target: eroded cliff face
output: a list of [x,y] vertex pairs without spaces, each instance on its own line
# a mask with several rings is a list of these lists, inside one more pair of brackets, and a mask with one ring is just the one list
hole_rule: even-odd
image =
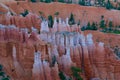
[[[10,3],[12,4],[8,4],[10,10],[11,10],[15,13],[17,13],[13,17],[7,9],[2,8],[3,10],[2,11],[7,14],[0,14],[0,23],[5,25],[0,25],[0,63],[4,66],[7,73],[10,77],[13,80],[60,80],[59,73],[61,71],[62,71],[68,80],[71,76],[73,79],[71,68],[72,66],[76,66],[82,69],[83,72],[81,73],[80,74],[84,80],[119,80],[120,78],[120,61],[112,51],[107,45],[115,45],[119,44],[120,37],[118,37],[118,35],[109,34],[105,34],[97,31],[88,31],[84,32],[80,31],[81,26],[74,25],[70,26],[68,23],[68,18],[64,19],[64,21],[62,21],[60,17],[59,19],[59,23],[58,24],[55,17],[54,21],[53,28],[48,28],[48,22],[46,21],[42,21],[40,20],[38,15],[36,14],[30,13],[25,17],[24,17],[17,15],[18,14],[26,8],[27,9],[36,13],[39,11],[37,6],[34,4],[30,3],[24,4],[26,3],[21,3],[18,5],[15,3]],[[110,13],[111,14],[105,16],[107,20],[107,17],[112,17],[115,21],[117,25],[119,21],[119,17],[114,16],[120,13],[116,11],[114,12],[105,11],[107,10],[100,8],[99,10],[95,8],[90,8],[93,10],[89,11],[89,8],[85,7],[79,7],[80,11],[78,10],[76,6],[71,5],[68,7],[64,4],[61,8],[61,4],[54,4],[57,5],[57,8],[66,13],[60,13],[60,16],[65,18],[64,16],[68,15],[68,11],[70,14],[72,10],[78,16],[82,16],[82,14],[78,14],[77,13],[81,12],[81,13],[85,11],[82,10],[88,10],[90,15],[88,19],[88,20],[92,21],[93,19],[98,20],[99,20],[97,15],[99,15],[99,19],[100,17],[102,13],[106,14]],[[52,12],[58,11],[53,5],[54,3],[48,5],[39,3],[40,10],[46,11],[45,12],[45,17],[49,14],[55,14]],[[99,11],[101,14],[100,14],[92,12],[92,11]],[[46,7],[48,7],[56,11],[51,11]],[[84,19],[83,22],[87,20],[83,17],[79,17],[83,19]],[[95,18],[91,17],[90,16],[95,14]],[[69,7],[71,8],[71,10],[67,11]],[[40,31],[40,34],[37,33]],[[62,9],[64,8],[65,10]]]
[[40,29],[40,26],[41,20],[40,20],[38,15],[30,13],[25,17],[24,17],[21,15],[17,16],[16,14],[16,16],[12,16],[10,12],[5,13],[7,14],[1,14],[1,19],[0,17],[1,22],[0,23],[6,25],[12,25],[12,24],[18,27],[22,28],[26,28],[30,29],[32,27],[37,27],[35,28]]
[[[68,79],[71,75],[72,77],[71,70],[71,66],[76,66],[82,69],[83,71],[81,74],[84,80],[93,80],[97,79],[102,80],[108,79],[109,80],[119,80],[120,78],[119,76],[120,72],[119,65],[120,67],[120,61],[116,59],[116,55],[108,48],[104,47],[104,43],[100,42],[97,43],[93,41],[92,36],[92,34],[87,34],[86,36],[80,31],[68,31],[70,30],[62,31],[55,31],[51,32],[48,28],[43,29],[39,35],[33,27],[31,34],[30,32],[29,35],[27,29],[23,28],[19,28],[13,25],[6,26],[4,25],[0,25],[0,63],[4,66],[7,73],[11,78],[13,80],[60,80],[58,73],[62,70]],[[41,28],[43,27],[45,26],[41,26]]]

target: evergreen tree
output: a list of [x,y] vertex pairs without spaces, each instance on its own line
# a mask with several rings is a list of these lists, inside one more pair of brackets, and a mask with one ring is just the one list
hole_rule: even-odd
[[64,3],[64,0],[58,0],[58,2],[60,2]]
[[85,0],[79,0],[79,4],[85,6]]
[[60,79],[63,80],[67,80],[63,72],[61,71],[60,70],[59,75]]
[[84,25],[81,29],[81,31],[85,31],[86,29]]
[[5,73],[2,71],[0,71],[0,76],[4,77]]
[[1,79],[3,80],[9,80],[9,78],[7,77],[3,78]]
[[88,22],[86,30],[91,30],[91,27],[90,22]]
[[49,3],[53,1],[54,0],[40,0],[40,2],[42,2]]
[[99,5],[102,6],[104,6],[105,2],[105,0],[97,0]]
[[0,65],[0,71],[2,71],[3,67],[4,66]]
[[24,17],[26,17],[29,13],[29,11],[27,9],[22,13],[20,14]]
[[97,27],[95,23],[93,22],[91,26],[92,28],[92,30],[97,30]]
[[45,0],[46,3],[48,3],[52,2],[52,0]]
[[69,23],[68,21],[69,25],[74,25],[75,23],[74,16],[71,12],[71,14],[69,18]]
[[118,5],[117,9],[120,10],[120,3],[118,3]]
[[31,0],[31,2],[36,2],[36,0]]
[[105,22],[106,21],[102,20],[100,22],[100,28],[105,28]]
[[108,0],[106,4],[106,9],[112,9],[113,7],[110,1],[111,0]]
[[72,0],[68,0],[68,3],[72,3]]
[[77,80],[83,80],[79,74],[81,71],[82,73],[82,70],[76,67],[71,67],[73,77]]
[[48,25],[51,29],[53,26],[53,21],[54,23],[53,18],[50,14],[48,17]]
[[40,0],[40,2],[44,2],[44,0]]

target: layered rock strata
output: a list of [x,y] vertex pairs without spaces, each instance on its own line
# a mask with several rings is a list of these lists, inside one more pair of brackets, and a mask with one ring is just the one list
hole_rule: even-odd
[[85,35],[79,31],[67,31],[69,30],[63,31],[49,31],[47,27],[47,29],[40,27],[44,29],[42,29],[40,34],[37,33],[37,29],[33,28],[31,30],[33,31],[29,34],[27,28],[21,28],[21,29],[13,25],[6,26],[4,25],[0,25],[0,63],[4,66],[6,71],[10,76],[12,80],[60,80],[59,73],[61,71],[65,74],[66,78],[68,78],[73,75],[71,75],[71,68],[72,66],[76,66],[82,69],[83,72],[80,74],[84,80],[96,80],[94,79],[103,80],[107,79],[110,80],[120,80],[119,76],[120,72],[119,68],[120,64],[119,65],[119,60],[116,59],[116,55],[108,48],[104,47],[104,43],[100,42],[98,43],[94,42],[92,38],[92,34],[88,34],[87,36],[83,36]]

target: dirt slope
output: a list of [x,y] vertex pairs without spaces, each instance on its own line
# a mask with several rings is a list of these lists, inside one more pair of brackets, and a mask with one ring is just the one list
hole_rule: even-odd
[[93,31],[87,30],[89,31],[85,31],[84,34],[87,35],[89,33],[93,33],[91,34],[95,37],[93,37],[94,42],[104,42],[106,44],[104,45],[112,48],[116,46],[119,46],[120,47],[119,43],[120,45],[120,35],[108,33],[105,33],[97,31]]
[[45,16],[47,16],[51,14],[52,15],[54,15],[55,12],[59,12],[60,13],[59,16],[63,18],[68,17],[66,16],[70,17],[69,16],[72,12],[75,16],[76,22],[79,18],[80,19],[82,24],[88,23],[87,22],[87,21],[94,22],[92,21],[97,22],[99,22],[101,18],[101,15],[105,15],[104,16],[108,23],[109,18],[110,19],[112,19],[114,23],[114,25],[120,25],[119,20],[120,22],[120,11],[114,10],[107,10],[104,8],[96,7],[92,7],[82,6],[73,4],[69,4],[55,3],[57,2],[53,3],[48,3],[50,4],[42,3],[33,3],[21,2],[17,3],[17,2],[15,3],[9,3],[5,4],[7,5],[14,11],[18,14],[24,11],[24,9],[28,9],[31,12],[39,14],[39,11],[43,12]]

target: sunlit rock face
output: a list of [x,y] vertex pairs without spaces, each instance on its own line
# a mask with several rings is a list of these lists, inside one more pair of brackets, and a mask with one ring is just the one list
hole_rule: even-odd
[[0,23],[6,25],[16,25],[18,27],[31,29],[32,26],[33,28],[33,26],[38,29],[40,29],[40,26],[41,20],[40,20],[38,15],[30,13],[25,17],[24,17],[20,15],[11,15],[9,12],[5,15],[0,16]]
[[[46,22],[42,22],[41,25],[40,34],[38,34],[38,29],[34,28],[36,27],[31,27],[31,33],[28,32],[28,28],[19,28],[14,25],[4,26],[6,25],[0,25],[0,64],[2,64],[5,68],[7,73],[11,78],[13,80],[60,80],[59,73],[61,71],[64,73],[67,78],[70,78],[72,71],[71,73],[71,68],[72,66],[76,66],[82,69],[83,72],[81,74],[83,78],[83,80],[119,80],[120,69],[119,68],[120,64],[119,60],[116,59],[115,55],[109,48],[105,47],[104,48],[104,43],[100,42],[99,43],[95,43],[92,38],[94,37],[91,33],[85,36],[85,35],[80,32],[82,31],[76,30],[70,30],[62,31],[58,29],[59,31],[50,31],[48,27],[48,23]],[[54,23],[54,27],[51,29],[58,28],[61,24],[65,24],[61,22],[59,23]],[[68,25],[67,24],[68,28],[73,29]]]
[[44,32],[49,32],[48,21],[42,21],[41,26],[41,27],[40,31],[42,32],[46,31]]

